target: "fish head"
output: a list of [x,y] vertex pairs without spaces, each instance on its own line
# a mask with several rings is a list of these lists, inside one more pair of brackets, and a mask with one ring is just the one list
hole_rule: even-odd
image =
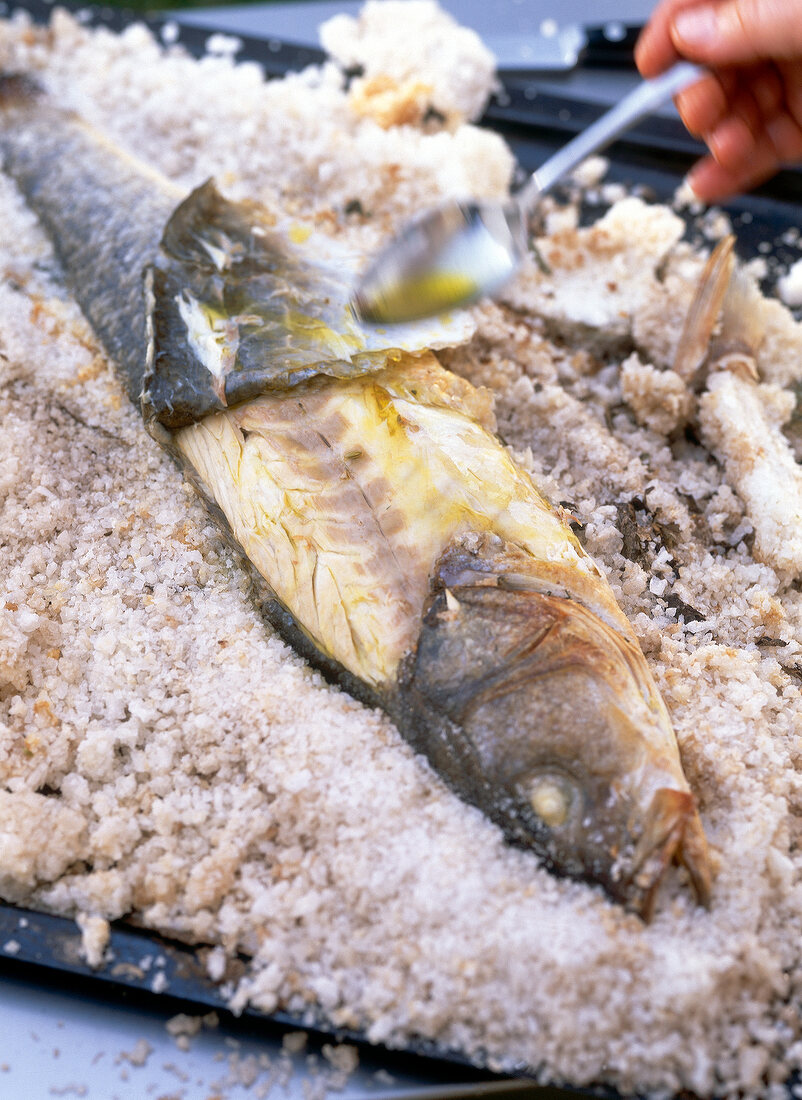
[[[415,659],[415,690],[425,697],[431,728],[427,752],[438,755],[435,768],[501,826],[512,843],[533,848],[555,872],[600,883],[610,896],[649,920],[661,880],[674,859],[686,865],[699,899],[706,902],[709,891],[706,845],[695,803],[685,780],[665,709],[651,682],[639,675],[643,658],[632,642],[574,600],[489,586],[450,589],[435,595],[426,614]],[[440,746],[449,740],[453,763]]]

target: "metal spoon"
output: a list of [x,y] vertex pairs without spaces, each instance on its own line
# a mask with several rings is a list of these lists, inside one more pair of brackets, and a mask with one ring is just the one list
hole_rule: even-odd
[[506,203],[479,200],[451,201],[412,222],[378,254],[363,275],[350,303],[359,320],[376,324],[405,322],[451,310],[497,292],[513,275],[528,251],[527,222],[539,197],[589,155],[609,144],[614,138],[706,74],[703,68],[683,61],[655,79],[642,82],[619,103],[549,159],[530,178],[526,185]]

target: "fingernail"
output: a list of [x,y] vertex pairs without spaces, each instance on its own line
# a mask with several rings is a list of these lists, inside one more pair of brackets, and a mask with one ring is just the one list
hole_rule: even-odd
[[692,169],[686,176],[683,182],[682,187],[690,190],[697,201],[699,201],[699,196],[695,185],[696,177],[700,176],[701,174]]
[[676,39],[686,45],[698,47],[706,46],[716,37],[718,24],[716,10],[711,5],[681,10],[675,17],[673,25]]
[[682,184],[689,189],[697,202],[705,203],[705,178],[708,174],[707,165],[703,161],[691,167]]
[[796,128],[786,116],[781,116],[766,122],[765,127],[766,132],[778,156],[782,158],[791,142]]

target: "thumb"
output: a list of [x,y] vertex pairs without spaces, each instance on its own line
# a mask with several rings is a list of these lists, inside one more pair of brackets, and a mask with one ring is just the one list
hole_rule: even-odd
[[705,3],[679,10],[670,24],[670,34],[675,47],[684,56],[715,66],[747,63],[762,59],[789,59],[799,57],[802,64],[802,0],[724,0],[718,3]]

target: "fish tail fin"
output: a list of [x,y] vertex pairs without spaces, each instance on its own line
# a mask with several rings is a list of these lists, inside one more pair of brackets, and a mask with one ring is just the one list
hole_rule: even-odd
[[676,349],[673,368],[690,385],[698,383],[708,352],[710,341],[734,270],[734,237],[730,235],[721,240],[712,253],[702,272]]
[[651,920],[658,891],[671,862],[680,863],[688,871],[697,900],[701,905],[708,906],[710,898],[711,880],[709,853],[694,797],[690,792],[669,788],[660,788],[655,792],[649,809],[647,826],[639,842],[634,858],[635,871],[630,888],[629,904],[647,923]]

